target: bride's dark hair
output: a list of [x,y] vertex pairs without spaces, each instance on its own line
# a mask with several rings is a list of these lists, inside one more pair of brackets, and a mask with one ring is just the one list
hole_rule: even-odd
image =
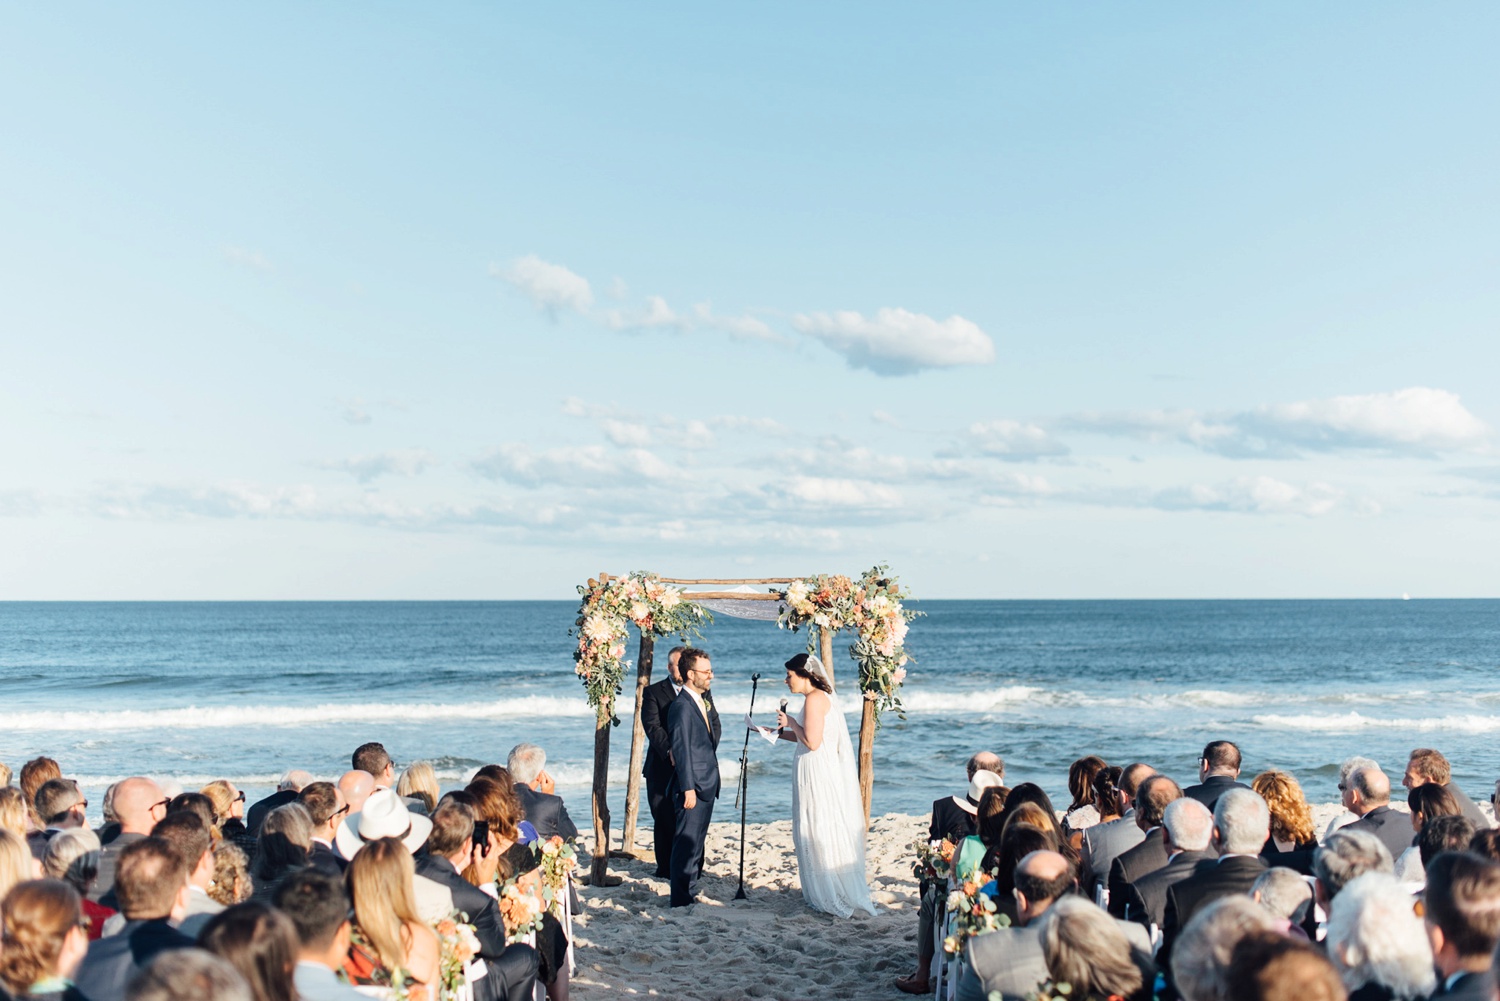
[[833,693],[833,689],[828,681],[819,674],[814,673],[807,667],[808,661],[812,659],[808,653],[799,653],[786,662],[784,666],[786,670],[807,679],[814,687],[830,695]]

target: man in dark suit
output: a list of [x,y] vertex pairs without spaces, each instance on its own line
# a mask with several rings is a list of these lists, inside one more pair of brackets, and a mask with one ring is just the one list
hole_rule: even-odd
[[161,952],[194,946],[195,942],[172,926],[186,915],[189,906],[188,865],[179,852],[163,839],[148,837],[131,842],[119,855],[114,889],[127,923],[120,932],[93,942],[73,978],[76,988],[90,1001],[124,1001],[127,986],[134,975]]
[[541,838],[546,839],[556,835],[571,840],[578,836],[578,830],[568,813],[562,798],[554,793],[555,786],[552,777],[545,770],[546,752],[536,744],[522,743],[512,749],[507,760],[507,766],[515,783],[515,790],[521,801],[525,820],[531,823]]
[[667,710],[682,688],[678,662],[684,646],[671,648],[667,656],[667,677],[648,686],[644,691],[641,710],[642,725],[648,740],[648,746],[643,767],[649,808],[653,822],[653,838],[657,877],[666,878],[670,875],[669,865],[671,846],[675,828],[675,810],[668,790],[672,773],[669,737],[666,730]]
[[488,971],[476,984],[475,1001],[521,1001],[532,996],[538,969],[537,952],[525,944],[507,945],[504,923],[496,900],[463,878],[461,872],[476,862],[485,847],[474,845],[475,817],[470,805],[450,796],[444,798],[431,815],[432,826],[423,852],[415,858],[416,872],[448,888],[452,893],[455,907],[474,928],[479,945],[479,957],[485,961]]
[[1340,830],[1361,831],[1372,834],[1384,844],[1393,859],[1399,857],[1404,850],[1412,844],[1414,836],[1409,815],[1392,809],[1390,805],[1391,786],[1389,779],[1378,766],[1368,766],[1353,770],[1343,785],[1342,800],[1345,807],[1360,818]]
[[1409,790],[1431,783],[1443,786],[1454,798],[1459,805],[1463,815],[1479,830],[1488,829],[1491,825],[1478,806],[1452,779],[1450,762],[1438,750],[1427,748],[1417,748],[1412,751],[1403,777],[1402,786]]
[[1444,852],[1433,858],[1427,869],[1424,896],[1424,917],[1439,977],[1438,989],[1430,996],[1465,1001],[1491,1001],[1495,996],[1495,977],[1491,965],[1493,952],[1500,937],[1500,865],[1471,853]]
[[1229,741],[1219,740],[1206,745],[1200,759],[1200,783],[1184,789],[1184,795],[1197,800],[1213,811],[1220,795],[1232,788],[1248,789],[1249,787],[1237,781],[1241,767],[1241,754],[1238,746]]
[[1112,863],[1108,879],[1109,897],[1108,911],[1116,918],[1126,918],[1125,908],[1130,898],[1129,885],[1138,879],[1167,865],[1170,857],[1164,837],[1163,818],[1169,805],[1184,796],[1176,781],[1165,775],[1153,775],[1141,783],[1134,798],[1136,822],[1145,835],[1142,842],[1121,853]]
[[1231,789],[1220,797],[1214,811],[1213,845],[1220,857],[1199,862],[1192,874],[1168,888],[1163,916],[1163,939],[1159,959],[1163,967],[1169,966],[1173,944],[1183,928],[1202,907],[1222,897],[1234,894],[1247,894],[1266,866],[1259,853],[1269,833],[1269,811],[1264,799],[1249,789]]
[[1122,899],[1121,916],[1145,925],[1159,927],[1163,926],[1167,890],[1191,875],[1199,862],[1217,857],[1211,848],[1214,816],[1197,800],[1182,797],[1166,806],[1162,824],[1163,845],[1169,859],[1165,866],[1146,873],[1124,884],[1117,897],[1113,890],[1111,896],[1111,907],[1115,905],[1117,899]]
[[292,770],[285,773],[279,783],[276,791],[247,808],[244,820],[247,832],[252,835],[258,835],[265,818],[271,810],[298,800],[300,790],[313,781],[312,777],[308,772],[301,770]]
[[672,748],[673,772],[672,787],[677,813],[670,865],[671,907],[686,906],[694,902],[694,885],[701,874],[705,840],[715,801],[720,793],[720,778],[716,752],[720,736],[717,714],[710,715],[711,703],[708,694],[713,678],[712,665],[706,652],[690,647],[682,652],[679,663],[685,685],[669,708],[667,726]]
[[1083,865],[1081,880],[1083,893],[1091,899],[1098,900],[1100,891],[1107,888],[1109,875],[1114,861],[1119,855],[1142,842],[1144,835],[1141,827],[1136,823],[1135,798],[1141,784],[1157,772],[1147,763],[1136,762],[1124,767],[1116,788],[1117,801],[1121,816],[1105,823],[1096,824],[1084,830],[1080,852]]

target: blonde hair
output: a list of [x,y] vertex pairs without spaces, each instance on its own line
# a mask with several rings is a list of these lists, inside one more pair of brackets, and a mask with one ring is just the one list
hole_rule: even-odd
[[58,963],[68,935],[82,924],[81,897],[73,887],[63,881],[47,879],[20,883],[8,892],[0,909],[0,930],[3,934],[3,944],[0,948],[0,982],[13,993],[24,997],[40,979],[58,974]]
[[414,762],[404,770],[398,780],[397,792],[400,796],[420,799],[424,802],[426,811],[430,813],[434,810],[440,795],[440,791],[432,764],[423,760]]
[[24,838],[7,829],[0,832],[0,900],[4,897],[13,886],[31,878],[33,870],[33,858]]
[[0,761],[0,788],[8,787],[12,778],[12,771],[10,767],[4,763]]
[[24,837],[27,831],[28,810],[22,791],[14,787],[6,786],[0,789],[0,828]]
[[1304,845],[1317,841],[1311,810],[1297,780],[1288,773],[1273,769],[1261,773],[1252,780],[1251,789],[1265,800],[1270,813],[1270,832],[1273,837],[1300,845]]
[[226,780],[216,780],[209,783],[200,789],[200,793],[208,798],[212,802],[218,824],[222,824],[226,820],[230,818],[236,796],[230,783]]
[[347,881],[353,903],[356,924],[377,953],[383,965],[392,970],[405,967],[410,938],[406,924],[419,922],[414,897],[414,864],[410,854],[398,838],[381,838],[369,842],[356,853],[347,870]]

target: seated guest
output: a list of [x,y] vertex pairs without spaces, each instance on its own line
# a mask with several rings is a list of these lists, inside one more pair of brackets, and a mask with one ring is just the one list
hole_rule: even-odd
[[349,813],[359,813],[363,808],[366,800],[376,787],[373,776],[362,770],[356,769],[345,773],[340,777],[337,786],[349,808]]
[[219,842],[213,847],[214,861],[214,880],[208,891],[210,897],[216,902],[226,907],[247,901],[253,892],[253,882],[249,872],[249,859],[238,846],[228,842]]
[[1412,788],[1408,795],[1409,821],[1413,834],[1411,845],[1395,858],[1395,875],[1400,882],[1420,885],[1423,880],[1423,865],[1417,843],[1426,821],[1440,817],[1461,816],[1461,809],[1456,799],[1446,787],[1433,783],[1428,783]]
[[70,779],[50,779],[39,788],[34,798],[35,815],[41,819],[44,828],[27,835],[28,846],[34,858],[39,862],[44,856],[47,842],[61,830],[87,827],[85,813],[87,802],[76,782]]
[[1164,913],[1162,955],[1169,961],[1175,938],[1198,910],[1215,900],[1228,895],[1246,894],[1266,866],[1259,853],[1269,834],[1269,810],[1260,796],[1245,787],[1226,790],[1219,798],[1214,810],[1214,831],[1212,843],[1220,858],[1201,862],[1190,876],[1168,888]]
[[546,755],[544,750],[536,745],[524,743],[512,748],[507,764],[523,807],[525,819],[531,823],[543,840],[558,834],[568,841],[577,838],[578,831],[561,798],[554,794],[554,782],[545,770]]
[[89,941],[97,940],[101,936],[105,923],[117,913],[112,909],[87,899],[87,894],[97,877],[100,846],[98,837],[89,829],[80,828],[61,832],[48,843],[42,866],[44,875],[48,878],[61,880],[68,883],[83,896],[82,907],[85,919],[88,923],[87,936]]
[[55,879],[24,881],[5,894],[0,911],[0,979],[1,995],[17,999],[48,999],[52,1001],[73,1001],[79,997],[69,981],[89,948],[80,896],[71,885]]
[[1068,785],[1071,802],[1064,812],[1062,824],[1074,849],[1080,849],[1083,830],[1100,822],[1101,817],[1094,803],[1093,783],[1097,775],[1108,766],[1103,759],[1094,754],[1075,760],[1069,768]]
[[1271,816],[1270,835],[1261,853],[1271,866],[1285,866],[1305,875],[1311,875],[1312,855],[1318,845],[1311,809],[1297,780],[1286,772],[1272,769],[1259,774],[1252,780],[1251,788],[1266,801]]
[[298,993],[294,983],[294,972],[300,947],[295,927],[286,915],[266,904],[251,902],[234,906],[213,917],[203,930],[199,940],[203,948],[225,960],[239,972],[249,985],[255,1001],[298,1001]]
[[1337,972],[1327,958],[1307,941],[1269,932],[1258,932],[1245,936],[1235,947],[1226,975],[1227,1001],[1346,1001],[1347,992]]
[[1250,889],[1250,897],[1278,919],[1278,932],[1299,937],[1308,937],[1302,927],[1312,909],[1313,890],[1306,878],[1293,869],[1278,866],[1267,869],[1257,877]]
[[1418,836],[1417,845],[1425,882],[1425,869],[1434,857],[1443,852],[1468,850],[1474,839],[1476,832],[1466,816],[1441,816],[1426,820]]
[[[366,772],[372,777],[375,789],[388,789],[395,792],[396,778],[394,763],[382,743],[369,742],[356,749],[351,756],[351,769]],[[420,800],[397,793],[403,805],[409,810],[422,813],[422,804]]]
[[1493,1001],[1496,988],[1491,962],[1500,934],[1500,865],[1465,852],[1443,853],[1434,858],[1426,873],[1426,886],[1423,896],[1424,918],[1443,997],[1459,1000]]
[[[930,842],[946,840],[957,846],[965,837],[975,834],[979,799],[985,788],[1003,785],[1004,762],[999,756],[990,752],[978,752],[969,759],[966,766],[968,783],[966,794],[944,797],[933,802],[928,834]],[[975,778],[982,773],[984,777],[976,784]]]
[[42,756],[26,762],[20,771],[19,784],[28,811],[29,831],[42,831],[46,825],[44,819],[37,814],[35,808],[35,795],[46,782],[62,777],[60,767],[56,761],[48,757]]
[[1128,885],[1138,879],[1167,865],[1169,854],[1163,838],[1162,821],[1168,805],[1182,798],[1183,793],[1175,781],[1165,775],[1152,775],[1142,782],[1135,797],[1135,822],[1142,832],[1143,840],[1117,857],[1112,864],[1108,882],[1108,908],[1116,917],[1124,917],[1129,898]]
[[93,941],[75,976],[76,987],[91,1001],[122,1001],[130,979],[161,952],[192,946],[194,941],[172,926],[186,915],[189,899],[187,863],[173,846],[161,838],[146,837],[129,844],[118,856],[115,893],[126,923],[119,933]]
[[438,783],[431,763],[426,761],[417,761],[408,766],[401,774],[396,787],[397,793],[405,799],[418,801],[424,812],[430,813],[435,807],[440,794]]
[[295,992],[304,1001],[360,1001],[364,996],[339,980],[335,971],[341,969],[350,948],[351,925],[348,916],[350,901],[342,880],[321,871],[308,869],[289,877],[278,889],[274,905],[291,920],[298,938],[298,953],[294,976]]
[[198,791],[212,802],[216,817],[216,825],[223,839],[232,841],[253,856],[256,840],[244,823],[245,793],[226,779],[211,782]]
[[1500,829],[1488,828],[1475,832],[1466,850],[1500,863]]
[[[1005,796],[1006,822],[1011,823],[1013,818],[1046,827],[1057,842],[1061,853],[1077,866],[1081,860],[1079,854],[1070,844],[1066,833],[1057,818],[1058,812],[1045,791],[1036,783],[1021,783],[1010,790]],[[1038,811],[1035,816],[1028,818],[1017,816],[1026,805],[1034,806]]]
[[1350,775],[1359,768],[1368,767],[1379,768],[1378,763],[1372,759],[1360,756],[1352,756],[1341,763],[1337,784],[1343,810],[1331,819],[1325,828],[1323,838],[1325,839],[1335,831],[1359,819],[1359,817],[1348,809],[1346,795]]
[[1428,748],[1417,748],[1412,751],[1401,784],[1410,791],[1427,784],[1435,784],[1445,788],[1459,805],[1461,814],[1469,819],[1476,829],[1483,829],[1491,826],[1489,820],[1471,798],[1466,795],[1451,778],[1451,766],[1446,757],[1436,750]]
[[12,777],[12,769],[6,764],[0,761],[0,788],[4,788],[9,787]]
[[[342,856],[351,860],[366,845],[378,839],[393,839],[411,855],[420,849],[430,833],[432,823],[426,816],[408,811],[395,792],[389,789],[377,789],[366,800],[364,809],[345,818],[336,835],[336,846]],[[423,921],[435,922],[448,916],[454,909],[451,890],[424,876],[416,875],[413,881],[413,893],[417,912]]]
[[[1192,874],[1199,862],[1218,857],[1210,847],[1213,831],[1213,815],[1201,802],[1183,797],[1173,801],[1167,805],[1162,818],[1163,843],[1169,860],[1165,866],[1141,876],[1124,886],[1121,917],[1159,929],[1163,924],[1167,889]],[[1112,894],[1111,905],[1116,902]]]
[[300,791],[314,780],[307,771],[293,769],[283,774],[274,792],[268,796],[249,806],[245,813],[245,822],[248,833],[257,837],[266,816],[272,809],[297,801]]
[[333,845],[337,830],[343,819],[350,811],[338,787],[331,783],[318,781],[307,784],[299,793],[298,801],[308,813],[311,824],[311,848],[308,854],[308,864],[332,876],[341,877],[347,866],[347,861],[335,851]]
[[[413,887],[414,866],[410,850],[394,837],[370,839],[351,859],[347,879],[353,902],[354,928],[344,970],[353,985],[387,987],[404,980],[411,1001],[436,1001],[439,970],[440,946],[438,939],[418,913]],[[402,808],[393,791],[384,790],[371,796],[388,795],[396,808]]]
[[188,878],[189,900],[185,915],[176,927],[184,934],[196,939],[210,919],[224,910],[224,906],[208,895],[216,876],[212,838],[199,815],[194,812],[180,811],[171,813],[153,828],[152,836],[163,839],[173,846],[188,864]]
[[269,902],[280,882],[292,873],[306,867],[312,843],[312,823],[307,811],[300,803],[290,803],[270,811],[264,822],[251,867],[254,888],[251,901]]
[[1014,895],[1014,876],[1021,860],[1034,852],[1060,852],[1061,845],[1051,829],[1028,823],[1006,823],[1003,831],[1000,850],[985,858],[983,871],[991,875],[993,880],[984,890],[995,898],[998,912],[1013,921],[1017,921],[1017,907]]
[[1156,970],[1147,950],[1133,945],[1124,928],[1139,932],[1139,926],[1114,920],[1094,903],[1070,895],[1057,901],[1041,920],[1040,937],[1049,978],[1056,984],[1066,983],[1073,989],[1068,997],[1082,1001],[1122,998],[1132,1001],[1147,1001],[1151,998]]
[[1336,831],[1315,853],[1313,866],[1315,903],[1326,911],[1345,885],[1359,876],[1372,871],[1392,876],[1394,868],[1392,857],[1378,837],[1369,832],[1356,830],[1351,826]]
[[1364,767],[1351,772],[1343,796],[1344,806],[1359,818],[1341,830],[1364,831],[1377,837],[1385,846],[1393,860],[1412,844],[1412,832],[1409,818],[1390,808],[1391,789],[1389,779],[1378,767]]
[[1199,784],[1184,789],[1182,794],[1199,801],[1212,810],[1223,793],[1233,788],[1248,789],[1245,785],[1237,781],[1241,767],[1241,752],[1235,743],[1225,740],[1216,740],[1206,745],[1199,760]]
[[[986,855],[992,850],[998,850],[1007,816],[1006,806],[1008,791],[1002,786],[991,786],[986,788],[980,798],[975,835],[968,836],[957,844],[954,854],[955,880],[960,881],[978,872]],[[983,771],[982,775],[993,774]]]
[[160,954],[135,977],[125,994],[126,1001],[255,1001],[249,986],[237,970],[222,958],[201,949],[179,949]]
[[217,845],[220,840],[220,833],[218,829],[218,818],[212,800],[200,793],[192,792],[184,792],[171,797],[166,807],[166,814],[189,813],[197,816],[213,842]]
[[1134,797],[1140,784],[1155,773],[1152,767],[1143,763],[1134,763],[1123,768],[1117,788],[1120,818],[1085,830],[1080,853],[1082,862],[1081,881],[1085,895],[1093,899],[1099,899],[1106,888],[1113,862],[1123,852],[1141,843],[1145,834],[1135,821],[1135,808]]
[[1276,922],[1267,910],[1244,895],[1231,895],[1217,900],[1201,908],[1183,928],[1170,959],[1171,981],[1184,1001],[1228,1001],[1228,967],[1236,947],[1243,938],[1253,933],[1274,931]]
[[13,886],[38,876],[37,863],[32,857],[23,837],[8,831],[0,831],[0,899]]
[[[1092,786],[1093,804],[1099,817],[1097,825],[1110,823],[1122,817],[1118,788],[1124,769],[1118,766],[1106,766],[1095,775]],[[1080,852],[1082,852],[1082,837],[1080,837]]]
[[1422,918],[1415,911],[1411,894],[1388,873],[1370,872],[1348,881],[1331,905],[1325,942],[1328,955],[1338,969],[1353,1001],[1411,1001],[1429,996],[1436,986],[1431,948]]
[[15,787],[0,786],[0,830],[9,831],[24,839],[28,831],[29,811],[25,802],[23,793]]

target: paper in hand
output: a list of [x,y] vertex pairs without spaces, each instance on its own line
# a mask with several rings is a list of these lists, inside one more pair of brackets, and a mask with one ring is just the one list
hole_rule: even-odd
[[770,743],[775,743],[779,738],[779,730],[760,725],[754,725],[752,728]]

